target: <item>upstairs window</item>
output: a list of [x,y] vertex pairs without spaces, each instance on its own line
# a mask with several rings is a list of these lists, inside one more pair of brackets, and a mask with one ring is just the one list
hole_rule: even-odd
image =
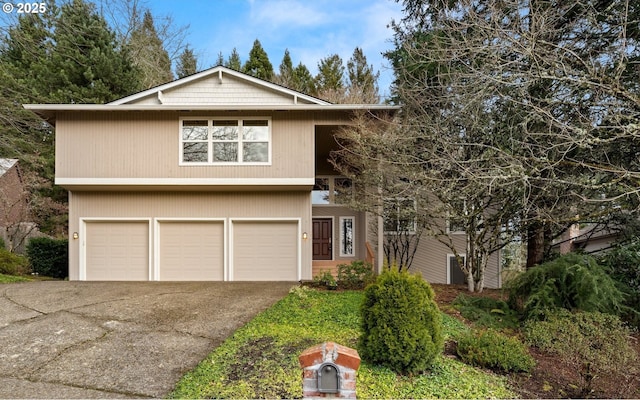
[[384,231],[388,233],[415,233],[416,229],[416,219],[417,213],[415,200],[406,198],[390,198],[384,200],[383,221],[384,219]]
[[181,124],[180,149],[180,164],[185,165],[200,165],[241,164],[268,164],[270,160],[271,128],[269,119],[182,119]]

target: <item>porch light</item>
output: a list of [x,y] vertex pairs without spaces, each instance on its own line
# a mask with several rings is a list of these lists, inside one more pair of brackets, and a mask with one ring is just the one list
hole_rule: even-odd
[[308,236],[307,232],[303,232],[302,236],[303,240],[307,240]]
[[72,236],[73,239],[76,240],[80,237],[79,236],[77,232],[74,232]]

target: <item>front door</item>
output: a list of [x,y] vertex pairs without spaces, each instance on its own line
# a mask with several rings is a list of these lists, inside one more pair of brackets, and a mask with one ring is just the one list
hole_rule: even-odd
[[332,260],[332,219],[328,218],[319,218],[312,220],[312,226],[313,260]]

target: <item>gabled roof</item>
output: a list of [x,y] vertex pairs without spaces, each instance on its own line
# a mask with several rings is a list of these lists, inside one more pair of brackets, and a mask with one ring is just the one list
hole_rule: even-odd
[[162,100],[164,93],[187,87],[203,81],[212,78],[221,84],[228,78],[255,86],[260,90],[273,92],[273,93],[288,99],[287,103],[294,104],[306,104],[329,105],[332,103],[284,87],[234,70],[223,66],[217,66],[165,84],[107,103],[113,105],[136,104],[142,100],[150,98],[159,99],[159,104],[165,104]]
[[274,111],[342,111],[365,110],[396,111],[401,107],[379,104],[334,104],[222,66],[218,66],[105,104],[24,104],[23,107],[34,112],[52,124],[54,124],[58,112],[67,111],[99,112],[112,111],[223,111],[229,110]]

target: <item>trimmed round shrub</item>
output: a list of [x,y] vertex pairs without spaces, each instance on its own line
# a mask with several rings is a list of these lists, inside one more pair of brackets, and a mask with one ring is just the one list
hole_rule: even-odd
[[361,357],[368,362],[385,366],[401,374],[411,374],[421,372],[433,366],[443,351],[444,341],[442,330],[442,317],[434,299],[435,295],[431,287],[421,276],[390,269],[378,276],[377,280],[365,289],[365,296],[361,309],[361,334],[358,347]]
[[624,301],[624,294],[615,282],[597,262],[595,258],[586,254],[570,253],[556,259],[534,267],[512,280],[508,285],[510,305],[524,314],[525,318],[538,318],[548,310],[561,309],[587,311],[591,312],[596,311],[614,314],[620,314],[625,310]]
[[466,333],[458,339],[457,348],[457,353],[464,362],[470,365],[483,367],[499,371],[510,372],[529,372],[535,365],[535,360],[529,353],[525,345],[516,338],[507,336],[493,329],[487,329]]

